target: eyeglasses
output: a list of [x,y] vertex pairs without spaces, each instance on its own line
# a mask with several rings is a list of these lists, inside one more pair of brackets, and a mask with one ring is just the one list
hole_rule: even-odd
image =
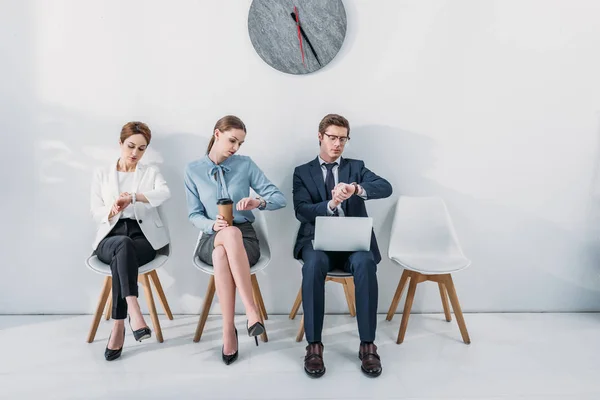
[[323,133],[328,139],[331,143],[334,143],[339,140],[340,144],[340,145],[344,145],[348,142],[350,138],[347,136],[339,136],[327,134],[328,133]]

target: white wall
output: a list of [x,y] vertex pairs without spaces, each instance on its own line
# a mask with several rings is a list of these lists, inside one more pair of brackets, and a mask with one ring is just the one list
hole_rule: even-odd
[[[0,1],[0,85],[1,180],[9,185],[2,192],[2,277],[0,281],[0,313],[92,313],[102,280],[83,265],[95,231],[89,212],[89,185],[92,168],[116,159],[118,134],[123,123],[136,119],[147,122],[155,134],[146,160],[160,163],[174,194],[167,209],[175,253],[159,273],[174,312],[198,313],[209,278],[192,267],[190,258],[197,231],[187,222],[182,173],[186,163],[202,156],[214,122],[229,112],[240,116],[250,129],[242,153],[252,156],[290,201],[293,167],[317,156],[316,128],[321,116],[332,111],[348,116],[353,128],[346,155],[363,158],[371,169],[389,179],[395,188],[393,198],[367,203],[384,254],[387,250],[393,203],[400,194],[441,195],[448,203],[466,254],[473,260],[473,266],[454,278],[465,311],[547,311],[600,310],[600,209],[599,144],[600,124],[600,3],[594,0],[444,1],[345,1],[349,28],[342,50],[330,65],[312,76],[287,76],[266,65],[253,50],[246,29],[250,1]],[[274,256],[269,268],[258,276],[269,312],[288,313],[300,284],[300,267],[291,257],[293,207],[267,214]],[[379,266],[380,312],[386,312],[402,271],[385,259]],[[418,311],[442,311],[436,285],[420,285],[414,309]],[[345,312],[343,290],[332,283],[328,289],[327,311]]]

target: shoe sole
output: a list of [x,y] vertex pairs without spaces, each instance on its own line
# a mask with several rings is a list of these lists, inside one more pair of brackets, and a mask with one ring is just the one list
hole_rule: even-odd
[[323,376],[327,370],[324,368],[323,372],[318,373],[310,372],[304,366],[304,370],[307,375],[312,378],[319,378]]
[[237,362],[238,356],[236,355],[235,357],[229,360],[228,361],[224,360],[223,361],[225,365],[230,365],[234,363],[236,360]]
[[250,332],[247,334],[251,337],[255,337],[263,334],[265,331],[266,330],[259,326],[258,326]]
[[151,338],[151,334],[146,334],[136,340],[139,342],[140,342],[147,339]]
[[382,370],[381,370],[378,372],[368,372],[361,366],[361,371],[367,376],[371,378],[375,378],[380,376],[382,372]]
[[112,361],[117,359],[120,358],[121,354],[122,353],[119,353],[113,356],[107,357],[105,355],[105,360],[108,361]]

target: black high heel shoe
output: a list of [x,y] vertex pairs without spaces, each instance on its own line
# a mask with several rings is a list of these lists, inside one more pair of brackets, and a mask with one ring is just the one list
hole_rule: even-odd
[[228,365],[232,364],[233,362],[237,360],[238,356],[239,345],[238,338],[238,334],[237,329],[233,328],[235,329],[236,341],[236,349],[235,353],[230,355],[226,355],[224,352],[224,347],[223,345],[222,352],[222,359],[225,364]]
[[254,336],[255,340],[256,346],[258,346],[258,336],[264,333],[265,332],[265,328],[263,324],[259,321],[253,324],[252,326],[248,327],[248,322],[247,320],[247,324],[248,334],[250,336]]
[[[108,344],[110,341],[110,337],[111,339],[112,331],[109,337],[108,342],[105,351],[104,355],[106,360],[108,361],[112,361],[120,357],[122,353],[123,345],[118,349],[110,349],[108,348]],[[125,326],[124,329],[124,335],[123,342],[125,339]]]
[[139,342],[140,342],[151,337],[151,331],[149,327],[144,327],[137,330],[133,330],[131,326],[131,318],[129,315],[129,324],[134,336],[135,340]]

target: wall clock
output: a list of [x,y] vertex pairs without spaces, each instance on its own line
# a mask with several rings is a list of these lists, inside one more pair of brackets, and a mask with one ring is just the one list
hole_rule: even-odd
[[280,71],[292,74],[306,74],[319,70],[329,63],[336,55],[340,49],[345,38],[347,23],[345,10],[341,0],[253,0],[249,11],[248,22],[249,35],[254,48],[259,55],[267,64]]

